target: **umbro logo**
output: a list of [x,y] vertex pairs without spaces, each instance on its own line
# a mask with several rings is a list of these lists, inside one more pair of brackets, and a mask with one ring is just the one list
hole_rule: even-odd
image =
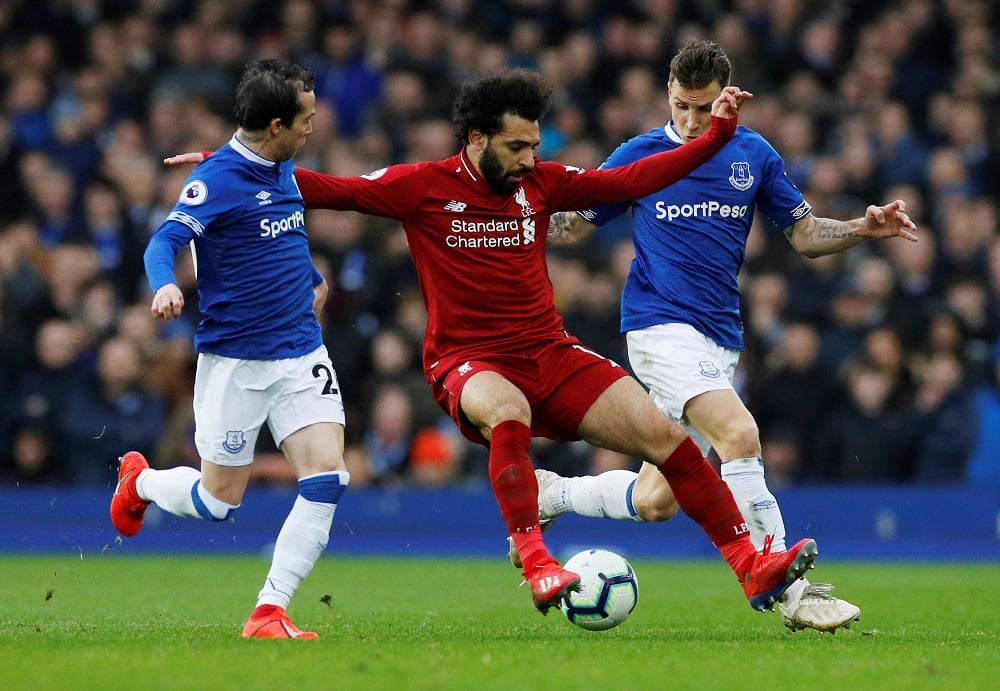
[[468,205],[463,202],[452,200],[443,206],[444,210],[451,211],[458,213],[464,212]]
[[259,200],[259,206],[267,205],[273,203],[270,199],[271,193],[265,190],[262,190],[254,196]]

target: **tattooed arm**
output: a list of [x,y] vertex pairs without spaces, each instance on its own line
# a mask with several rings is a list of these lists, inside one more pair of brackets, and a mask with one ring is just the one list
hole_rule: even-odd
[[551,216],[547,233],[547,244],[552,246],[574,244],[588,236],[597,226],[587,221],[577,213],[571,212],[558,212]]
[[898,236],[914,242],[918,240],[916,226],[905,213],[905,203],[900,199],[883,206],[870,205],[867,209],[864,217],[845,221],[817,217],[811,214],[782,230],[790,243],[798,253],[808,257],[816,257],[840,252],[871,238],[882,238]]

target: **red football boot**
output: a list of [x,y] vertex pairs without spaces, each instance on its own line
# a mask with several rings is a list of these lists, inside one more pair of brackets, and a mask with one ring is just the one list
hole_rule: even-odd
[[256,617],[252,614],[242,630],[242,638],[317,639],[318,635],[314,632],[302,631],[293,624],[283,609],[276,607],[274,611],[264,615]]
[[136,482],[140,473],[144,470],[149,468],[149,464],[141,453],[132,450],[119,459],[120,463],[117,484],[110,506],[110,516],[115,527],[123,536],[130,537],[135,536],[141,530],[144,513],[150,502],[140,499],[136,490]]
[[741,581],[746,595],[752,607],[760,612],[773,610],[775,604],[793,582],[802,577],[807,570],[814,567],[813,563],[818,553],[816,542],[812,539],[806,538],[801,540],[786,552],[770,553],[770,540],[766,541],[763,551],[755,555],[748,571]]
[[537,567],[532,575],[528,579],[535,607],[545,616],[551,607],[560,607],[561,600],[572,591],[578,591],[580,587],[580,576],[575,573],[561,568],[557,562]]

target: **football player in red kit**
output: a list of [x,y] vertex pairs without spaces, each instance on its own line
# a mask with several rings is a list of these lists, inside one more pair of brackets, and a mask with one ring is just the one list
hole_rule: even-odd
[[[617,364],[592,351],[563,329],[546,268],[545,243],[550,216],[555,212],[638,198],[679,180],[718,151],[735,132],[737,109],[750,94],[728,86],[712,106],[712,127],[705,135],[679,148],[617,169],[588,171],[534,157],[540,141],[539,122],[549,107],[552,88],[535,72],[515,69],[496,72],[463,84],[455,100],[452,116],[463,150],[443,161],[394,165],[359,177],[336,177],[298,168],[295,176],[307,207],[355,211],[400,220],[405,231],[428,313],[422,365],[435,397],[468,438],[489,447],[488,475],[504,521],[520,556],[535,606],[543,613],[579,584],[579,575],[561,568],[545,547],[539,524],[536,480],[528,449],[533,435],[566,441],[582,439],[594,445],[650,460],[667,478],[683,511],[700,525],[731,566],[755,610],[771,609],[780,595],[812,565],[817,553],[815,541],[805,538],[784,553],[757,553],[730,491],[681,427],[665,418],[639,383]],[[193,161],[183,155],[167,162]]]

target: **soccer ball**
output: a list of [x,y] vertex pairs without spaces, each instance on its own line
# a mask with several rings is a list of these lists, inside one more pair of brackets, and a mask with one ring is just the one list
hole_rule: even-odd
[[617,553],[600,549],[591,549],[577,553],[564,564],[564,569],[580,574],[580,591],[570,593],[562,600],[562,610],[569,621],[585,629],[594,631],[610,629],[622,623],[631,613],[637,604],[638,592],[638,582],[634,570],[627,560]]

